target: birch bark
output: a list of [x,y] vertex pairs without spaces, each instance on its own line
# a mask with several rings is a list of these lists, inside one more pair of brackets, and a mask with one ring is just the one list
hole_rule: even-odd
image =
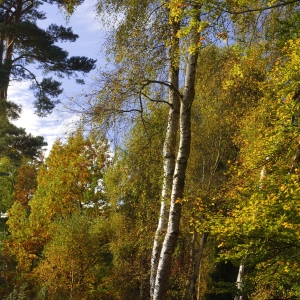
[[[181,204],[180,202],[183,197],[187,164],[190,152],[191,132],[191,109],[195,93],[194,89],[196,70],[197,65],[198,51],[189,54],[188,57],[186,70],[184,91],[180,109],[180,114],[179,119],[180,129],[179,146],[173,179],[171,197],[171,203],[169,215],[167,231],[165,236],[159,261],[155,283],[153,298],[155,300],[161,300],[165,299],[168,287],[168,283],[169,279],[172,256],[174,252],[178,237],[181,214]],[[193,45],[195,44],[192,38]]]
[[[242,291],[242,282],[244,274],[244,266],[243,262],[242,262],[239,267],[239,269],[236,283],[237,285],[237,289],[240,291]],[[243,296],[241,295],[236,295],[234,299],[235,300],[242,300],[243,298]]]
[[169,93],[169,102],[170,106],[168,118],[168,124],[164,144],[163,154],[164,160],[164,176],[161,197],[161,203],[159,220],[155,235],[152,252],[151,261],[150,288],[150,296],[153,297],[156,276],[159,258],[162,246],[162,239],[167,227],[168,213],[169,210],[166,201],[170,200],[173,177],[175,166],[175,158],[176,144],[179,120],[180,100],[178,93],[177,93],[179,85],[179,66],[178,62],[179,48],[179,40],[176,36],[176,34],[179,29],[179,23],[173,23],[171,29],[172,39],[170,51],[170,56],[171,62],[169,79],[170,83],[176,90],[170,88]]

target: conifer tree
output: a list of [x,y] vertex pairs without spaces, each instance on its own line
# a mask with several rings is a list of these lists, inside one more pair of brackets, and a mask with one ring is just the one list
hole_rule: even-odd
[[[35,100],[34,105],[36,112],[39,116],[45,116],[51,112],[56,104],[60,102],[58,98],[62,91],[61,82],[50,76],[46,77],[44,75],[53,74],[59,78],[68,77],[75,77],[78,84],[81,84],[85,82],[78,77],[78,73],[86,74],[95,67],[95,60],[82,56],[77,56],[69,57],[67,52],[55,44],[58,42],[75,42],[78,36],[72,32],[72,28],[66,28],[52,23],[46,30],[39,27],[36,22],[46,18],[46,14],[40,10],[41,6],[49,1],[36,1],[9,0],[1,2],[0,7],[0,105],[1,109],[0,120],[0,156],[9,156],[19,160],[21,154],[32,158],[38,156],[42,147],[46,145],[42,137],[34,137],[26,133],[24,129],[15,126],[10,122],[19,116],[21,110],[19,106],[9,101],[7,94],[10,82],[28,80],[32,83],[30,88],[33,92]],[[59,6],[65,6],[68,10],[68,6],[63,1],[50,1],[50,4],[55,4]],[[33,66],[43,72],[43,78],[39,80],[40,72],[36,73]],[[83,1],[76,1],[72,4],[79,4]]]
[[[29,66],[33,64],[45,74],[50,73],[61,78],[65,76],[70,77],[77,77],[78,72],[84,74],[92,70],[95,66],[95,60],[82,56],[77,56],[69,57],[67,52],[54,43],[61,42],[75,42],[78,36],[72,32],[72,29],[52,24],[45,30],[41,28],[37,25],[37,21],[42,20],[46,18],[46,14],[40,10],[41,5],[48,1],[33,1],[9,0],[3,2],[0,6],[0,72],[1,76],[0,83],[0,99],[7,99],[7,92],[10,81],[32,80],[31,90],[32,89],[36,100],[34,104],[38,115],[43,116],[51,112],[55,105],[60,101],[56,98],[62,93],[61,83],[51,77],[43,77],[41,81]],[[51,4],[62,5],[63,1],[50,1]],[[77,83],[83,83],[82,79],[77,79]]]

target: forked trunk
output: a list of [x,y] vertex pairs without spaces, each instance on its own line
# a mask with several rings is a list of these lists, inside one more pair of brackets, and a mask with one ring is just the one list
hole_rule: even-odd
[[186,71],[184,92],[180,110],[180,134],[179,147],[176,162],[172,185],[171,202],[167,231],[164,240],[160,256],[157,272],[154,290],[153,299],[158,300],[162,300],[166,298],[170,273],[172,257],[178,239],[181,214],[181,201],[183,197],[187,164],[190,152],[191,134],[191,109],[194,98],[195,91],[194,90],[195,77],[197,64],[198,53],[197,51],[188,55],[188,59]]

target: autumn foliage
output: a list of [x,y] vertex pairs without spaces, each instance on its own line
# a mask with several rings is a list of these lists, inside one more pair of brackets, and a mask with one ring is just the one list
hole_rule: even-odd
[[[178,0],[162,1],[111,1],[98,1],[97,10],[100,20],[111,26],[104,46],[111,69],[100,72],[93,91],[74,101],[83,108],[82,121],[77,129],[55,142],[48,157],[29,156],[18,150],[16,160],[9,155],[10,146],[2,139],[5,151],[0,149],[0,207],[2,212],[0,254],[0,299],[60,299],[155,300],[159,299],[202,300],[240,300],[299,299],[300,248],[300,131],[299,122],[300,100],[300,74],[299,1],[189,1]],[[71,13],[81,1],[66,1],[63,5]],[[154,239],[159,253],[155,268],[152,251]]]

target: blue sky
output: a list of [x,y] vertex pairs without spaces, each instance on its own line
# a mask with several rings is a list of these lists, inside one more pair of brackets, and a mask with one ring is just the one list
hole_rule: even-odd
[[39,25],[44,28],[53,23],[68,27],[72,27],[74,33],[80,35],[75,43],[63,43],[60,46],[69,52],[70,56],[86,56],[90,58],[97,59],[97,68],[85,77],[86,85],[81,86],[76,84],[71,80],[64,80],[63,85],[64,93],[60,98],[62,102],[53,112],[52,114],[45,118],[40,118],[35,115],[32,103],[33,96],[29,88],[31,82],[25,82],[11,83],[8,93],[8,99],[22,105],[22,111],[21,118],[14,122],[17,126],[25,128],[28,133],[44,136],[48,144],[48,153],[54,141],[58,138],[63,138],[74,126],[74,121],[78,120],[78,116],[65,112],[63,105],[67,103],[69,98],[83,92],[84,89],[88,90],[89,84],[93,81],[92,77],[97,74],[97,69],[105,64],[103,57],[100,50],[102,45],[104,32],[99,21],[97,21],[93,6],[95,2],[90,0],[77,8],[74,14],[67,24],[65,13],[59,10],[56,5],[51,5],[47,4],[43,5],[42,10],[47,13],[47,19],[40,22]]

